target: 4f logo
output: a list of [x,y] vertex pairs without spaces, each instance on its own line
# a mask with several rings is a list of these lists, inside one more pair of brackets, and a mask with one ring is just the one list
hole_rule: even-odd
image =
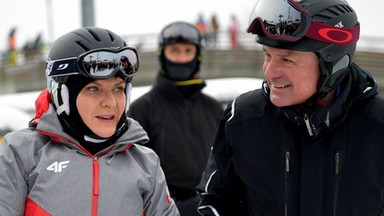
[[66,168],[68,163],[70,162],[68,161],[64,161],[60,162],[56,161],[55,162],[48,166],[47,169],[48,171],[52,171],[56,173],[61,172],[62,172],[64,168]]

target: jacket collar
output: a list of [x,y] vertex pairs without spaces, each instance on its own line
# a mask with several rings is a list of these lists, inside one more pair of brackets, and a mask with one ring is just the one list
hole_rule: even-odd
[[353,104],[357,102],[373,96],[378,93],[378,87],[371,74],[354,64],[352,64],[349,68],[348,74],[344,80],[339,86],[340,92],[329,106],[325,107],[307,106],[301,106],[283,107],[277,108],[278,113],[285,118],[293,122],[297,125],[306,127],[309,135],[315,137],[322,131],[328,131],[340,124],[344,120],[347,115],[349,110]]

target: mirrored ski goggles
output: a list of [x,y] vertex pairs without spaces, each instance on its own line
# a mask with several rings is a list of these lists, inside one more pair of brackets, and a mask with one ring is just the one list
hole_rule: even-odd
[[182,41],[184,42],[196,44],[200,44],[201,40],[200,32],[195,28],[192,26],[185,25],[184,23],[176,23],[170,25],[163,30],[161,34],[162,36],[163,37],[160,39],[164,40],[159,42],[161,43],[169,43]]
[[131,47],[127,47],[118,50],[108,49],[97,49],[91,50],[77,57],[62,59],[51,61],[47,61],[47,65],[46,72],[48,77],[56,77],[80,74],[95,79],[106,79],[116,75],[120,76],[125,79],[132,78],[137,74],[139,67],[139,61],[137,51]]
[[300,0],[259,0],[256,4],[251,14],[250,21],[247,30],[248,33],[259,34],[261,28],[264,34],[269,38],[276,40],[289,42],[296,41],[305,36],[318,41],[340,45],[350,45],[356,43],[359,38],[360,26],[358,22],[353,28],[344,28],[341,23],[336,26],[332,26],[324,23],[314,21],[306,10],[296,2],[300,2]]

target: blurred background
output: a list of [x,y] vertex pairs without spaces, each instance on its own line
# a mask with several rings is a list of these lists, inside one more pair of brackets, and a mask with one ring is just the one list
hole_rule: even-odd
[[[254,36],[245,32],[249,17],[256,0],[238,0],[234,1],[222,0],[136,0],[0,0],[1,11],[0,16],[1,21],[0,30],[0,139],[8,132],[26,127],[34,115],[34,102],[40,91],[46,88],[45,67],[45,61],[52,42],[65,33],[84,26],[96,26],[109,29],[119,34],[132,46],[137,47],[140,58],[140,71],[133,81],[133,99],[148,91],[155,78],[158,68],[157,37],[162,28],[169,23],[178,20],[187,21],[200,26],[205,32],[206,43],[203,52],[203,61],[201,69],[201,74],[207,81],[206,93],[225,104],[241,93],[256,88],[260,88],[263,76],[261,69],[264,56],[260,46],[256,44]],[[383,22],[381,12],[384,5],[384,1],[374,0],[348,0],[357,12],[361,26],[361,35],[354,61],[362,67],[370,71],[375,77],[382,92],[384,89],[384,33],[381,27]],[[236,37],[231,37],[229,29],[236,33]],[[212,23],[212,17],[216,17],[216,26]],[[217,35],[213,33],[215,26]]]
[[[134,86],[151,85],[156,74],[158,67],[156,48],[157,44],[157,36],[163,27],[170,22],[178,20],[184,20],[195,24],[202,20],[206,28],[206,44],[202,69],[202,76],[206,78],[237,77],[251,77],[262,78],[261,67],[263,56],[260,47],[254,41],[254,36],[245,33],[250,14],[256,1],[252,0],[239,0],[235,1],[219,0],[191,0],[187,1],[175,0],[164,0],[160,1],[148,0],[107,0],[0,0],[2,9],[0,31],[0,94],[41,90],[45,88],[45,76],[44,71],[46,55],[52,42],[60,36],[74,29],[84,26],[96,26],[109,29],[123,36],[129,44],[138,48],[141,61],[141,68],[140,73],[134,80]],[[384,34],[381,28],[382,24],[381,10],[384,5],[384,1],[370,0],[348,0],[357,13],[361,24],[361,38],[358,44],[358,51],[355,57],[355,62],[373,73],[382,89],[384,89],[384,76],[381,72],[384,67]],[[234,16],[238,24],[238,43],[233,44],[230,38],[229,30]],[[211,20],[215,16],[218,24],[217,40],[213,40]]]

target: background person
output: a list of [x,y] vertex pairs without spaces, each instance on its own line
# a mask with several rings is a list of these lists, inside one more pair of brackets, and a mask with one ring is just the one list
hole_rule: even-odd
[[203,13],[199,12],[201,13],[198,13],[197,19],[195,23],[195,27],[200,31],[201,36],[203,39],[203,40],[205,44],[208,40],[208,24],[205,19]]
[[11,65],[16,65],[17,58],[16,41],[16,35],[17,29],[18,28],[14,27],[10,30],[8,38],[8,64]]
[[[158,157],[151,149],[138,145],[148,141],[148,135],[137,122],[125,115],[129,105],[129,97],[131,93],[131,81],[137,72],[139,60],[135,49],[128,46],[116,33],[100,28],[80,28],[62,36],[55,41],[49,52],[46,71],[48,82],[48,90],[43,91],[36,102],[36,115],[29,128],[9,133],[3,139],[0,145],[0,211],[2,215],[64,215],[68,216],[87,215],[179,215],[173,200],[169,197],[165,179]],[[85,66],[97,57],[104,61],[95,61],[99,64],[111,63],[122,54],[130,57],[130,62],[136,65],[135,70],[122,71],[118,64],[113,68],[105,68],[95,71]]]
[[153,149],[159,155],[162,167],[165,173],[171,195],[175,200],[181,215],[186,216],[197,215],[197,205],[199,201],[195,188],[199,182],[207,160],[218,123],[223,110],[222,105],[213,98],[202,93],[201,90],[206,86],[204,80],[200,79],[199,70],[202,59],[202,38],[197,28],[192,24],[180,21],[171,23],[164,27],[159,36],[159,58],[161,67],[152,89],[147,93],[133,102],[130,107],[129,115],[138,121],[148,133],[149,142],[145,145]]
[[207,42],[207,46],[208,44],[210,48],[214,49],[218,48],[218,41],[219,29],[220,27],[218,19],[216,14],[212,14],[211,16],[209,30],[210,34],[209,39]]
[[[378,93],[378,88],[373,77],[369,73],[352,62],[359,36],[359,24],[355,11],[345,0],[259,0],[253,10],[247,32],[257,35],[257,42],[262,45],[265,53],[263,68],[265,81],[261,89],[245,93],[236,98],[223,115],[212,151],[216,166],[208,165],[198,189],[202,199],[199,209],[200,215],[248,215],[322,216],[326,215],[371,216],[384,214],[382,206],[384,185],[384,100]],[[272,27],[278,27],[280,31],[272,31]]]
[[238,20],[236,15],[234,14],[232,14],[230,18],[230,23],[228,29],[229,36],[231,44],[231,48],[234,49],[238,48],[240,47],[239,40],[240,24]]

